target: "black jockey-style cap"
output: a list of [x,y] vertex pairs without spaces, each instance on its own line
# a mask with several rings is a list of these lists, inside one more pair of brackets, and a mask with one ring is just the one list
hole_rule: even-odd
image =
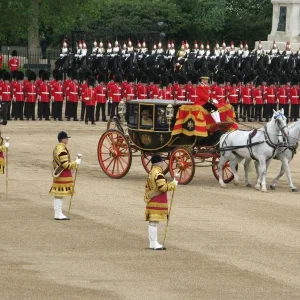
[[66,132],[62,131],[58,133],[58,141],[62,140],[63,139],[70,138],[70,136],[68,136],[68,134]]
[[153,164],[157,163],[162,162],[162,157],[158,154],[154,154],[151,158],[151,163]]

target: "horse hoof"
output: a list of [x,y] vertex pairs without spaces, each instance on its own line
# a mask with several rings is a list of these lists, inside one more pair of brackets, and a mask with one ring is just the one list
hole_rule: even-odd
[[263,192],[267,193],[267,191],[268,193],[267,188],[261,188],[261,192]]
[[237,181],[233,181],[234,185],[237,186],[239,185],[239,182]]
[[277,188],[275,186],[271,185],[270,184],[270,189],[275,190]]
[[222,187],[220,188],[222,188],[226,189],[227,187],[225,184],[220,186]]
[[294,192],[298,192],[297,188],[292,188],[291,191]]
[[258,183],[256,186],[255,184],[255,189],[259,191],[260,189],[260,185]]
[[249,182],[246,186],[246,187],[251,188],[252,186]]

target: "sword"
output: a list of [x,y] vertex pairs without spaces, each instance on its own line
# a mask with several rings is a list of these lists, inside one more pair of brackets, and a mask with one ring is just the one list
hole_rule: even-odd
[[[71,207],[72,205],[73,198],[75,190],[75,186],[77,175],[78,167],[75,171],[74,182],[73,189],[69,204],[68,214],[70,214]],[[82,154],[77,154],[77,158],[80,159],[82,156]]]
[[[6,148],[6,201],[8,198],[8,148]],[[9,137],[6,137],[5,140],[6,143],[10,142],[9,141]]]
[[[162,244],[164,250],[165,247],[165,243],[167,235],[169,223],[171,215],[173,201],[174,199],[175,190],[173,190],[171,199],[170,203],[170,207],[169,209],[167,222],[164,235],[163,246]],[[180,174],[176,173],[175,175],[174,173],[174,179],[181,177],[180,176]]]

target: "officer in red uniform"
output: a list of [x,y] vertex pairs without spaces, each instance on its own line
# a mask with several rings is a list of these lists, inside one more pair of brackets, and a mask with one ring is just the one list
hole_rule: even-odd
[[167,76],[163,76],[161,79],[161,87],[158,94],[158,99],[168,100],[172,100],[172,96],[169,87],[168,89],[169,84],[169,80]]
[[127,85],[125,86],[124,93],[124,97],[126,100],[126,102],[132,100],[136,99],[136,87],[134,83],[134,78],[133,74],[128,74],[127,79]]
[[13,99],[15,102],[15,119],[16,121],[19,117],[20,120],[23,120],[24,103],[25,99],[25,90],[23,82],[24,78],[24,73],[20,71],[19,70],[16,76],[16,83],[13,88]]
[[[15,71],[11,72],[12,78],[11,84],[11,88],[12,92],[14,91],[15,87],[17,84],[17,75],[19,71],[17,70],[13,70]],[[15,116],[15,112],[16,102],[14,98],[14,96],[11,103],[11,118],[14,118]]]
[[38,92],[38,98],[40,102],[41,107],[39,119],[41,121],[44,116],[45,120],[50,120],[49,115],[50,117],[50,99],[51,87],[49,83],[49,74],[46,70],[44,73],[43,71],[43,76],[42,78],[43,82],[40,86]]
[[262,82],[261,78],[257,78],[256,82],[256,86],[253,90],[253,101],[255,112],[255,113],[254,117],[256,121],[262,122],[262,110],[264,101],[263,98],[263,92],[261,86],[262,86]]
[[276,105],[277,107],[276,100],[276,94],[277,94],[276,90],[275,81],[273,77],[270,77],[268,81],[268,85],[266,89],[265,96],[265,112],[266,122],[270,121],[269,120],[269,118],[271,118],[273,114],[273,109],[276,110]]
[[199,83],[198,76],[193,76],[191,79],[191,84],[188,83],[186,86],[187,96],[188,101],[193,102],[194,102],[195,105],[198,101],[197,87]]
[[110,117],[112,119],[116,114],[118,117],[118,106],[123,96],[122,85],[121,87],[122,79],[121,75],[117,74],[114,79],[115,83],[111,86],[112,102]]
[[[63,91],[66,96],[66,91],[68,86],[72,81],[72,76],[75,71],[73,69],[69,69],[67,73],[66,79],[64,80],[63,85]],[[65,116],[67,119],[71,119],[68,116],[69,107],[69,103],[66,98],[65,114]]]
[[236,120],[238,120],[238,111],[239,103],[240,91],[238,85],[237,87],[238,82],[238,78],[236,76],[232,76],[230,84],[227,88],[227,102],[231,104],[236,114]]
[[83,94],[82,95],[82,100],[83,98],[85,100],[86,108],[85,120],[85,124],[88,124],[88,121],[91,121],[91,124],[94,125],[96,124],[94,119],[95,113],[95,106],[96,100],[95,85],[96,81],[94,77],[90,76],[87,80],[87,82],[88,88],[84,90]]
[[291,104],[291,109],[290,116],[291,120],[296,121],[298,121],[297,120],[299,116],[299,106],[300,102],[299,95],[299,89],[298,82],[299,80],[297,76],[294,76],[292,79],[291,86],[289,90],[289,100]]
[[86,78],[80,81],[82,81],[82,82],[80,86],[80,92],[81,108],[81,115],[80,119],[82,122],[85,118],[86,102],[84,98],[82,96],[84,93],[87,88],[88,90],[88,86]]
[[181,75],[179,75],[177,79],[179,84],[175,90],[174,91],[174,99],[181,101],[186,101],[186,90],[185,88],[186,82],[185,78]]
[[77,114],[77,110],[79,98],[79,88],[78,77],[77,72],[74,71],[71,75],[71,81],[66,88],[66,97],[68,105],[68,110],[67,119],[69,122],[72,117],[74,121],[78,121]]
[[288,91],[286,86],[287,82],[287,80],[286,76],[282,76],[280,79],[280,86],[277,90],[277,97],[279,105],[279,106],[280,111],[283,107],[285,115],[289,116],[289,104]]
[[157,75],[155,76],[154,77],[153,85],[151,88],[150,84],[148,88],[149,92],[149,98],[152,99],[158,99],[158,96],[160,88],[160,80],[161,80],[159,76]]
[[105,75],[103,74],[99,74],[98,79],[99,85],[95,88],[96,98],[96,121],[99,121],[100,117],[100,110],[101,108],[102,121],[104,122],[108,121],[106,119],[106,109],[107,93],[107,89],[104,83],[105,79]]
[[113,84],[114,86],[114,75],[112,74],[110,74],[110,80],[107,84],[106,86],[107,88],[108,102],[107,100],[108,106],[107,116],[108,114],[110,117],[111,112],[112,100],[112,95],[111,88]]
[[26,117],[28,121],[31,117],[33,121],[37,120],[35,118],[35,108],[37,97],[37,86],[35,82],[36,78],[36,74],[34,72],[30,72],[29,76],[28,74],[28,78],[29,82],[28,82],[25,87],[26,103],[27,103],[26,116]]
[[12,52],[12,57],[9,61],[8,65],[11,72],[18,70],[19,66],[19,61],[17,57],[17,52],[18,51],[14,50]]
[[251,122],[251,106],[253,103],[252,96],[252,92],[251,83],[250,85],[251,78],[247,76],[245,76],[244,81],[244,86],[242,86],[241,91],[241,100],[243,108],[243,120],[244,122],[247,121]]
[[62,121],[62,110],[64,98],[63,83],[62,84],[63,74],[59,72],[56,73],[55,81],[52,85],[51,90],[51,100],[52,100],[54,104],[53,107],[53,111],[52,115],[55,122],[58,118],[59,121]]
[[12,99],[12,93],[11,82],[10,84],[11,77],[10,73],[6,72],[5,71],[2,75],[3,81],[0,88],[1,88],[0,93],[0,99],[5,105],[5,109],[7,113],[7,120],[10,120],[10,110]]
[[217,82],[217,86],[214,89],[214,97],[218,102],[219,104],[224,105],[226,102],[226,97],[225,84],[224,86],[225,81],[223,76],[218,76]]
[[148,90],[147,83],[148,81],[147,76],[142,76],[141,80],[141,84],[138,85],[137,90],[137,99],[141,100],[148,99]]

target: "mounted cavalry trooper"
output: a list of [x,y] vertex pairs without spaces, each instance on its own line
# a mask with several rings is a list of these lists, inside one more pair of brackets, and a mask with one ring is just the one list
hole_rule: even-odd
[[111,55],[113,51],[112,46],[109,40],[108,39],[108,44],[106,52],[108,55]]
[[163,55],[165,51],[164,50],[162,46],[162,44],[160,40],[158,44],[157,55]]
[[145,55],[148,54],[148,50],[147,45],[145,39],[144,39],[142,44],[141,53]]
[[249,53],[249,48],[247,42],[247,40],[245,43],[243,52],[242,57],[244,58],[248,57],[250,52]]
[[98,53],[99,49],[97,41],[95,40],[93,44],[92,55],[96,56]]
[[113,50],[113,54],[118,55],[120,53],[120,49],[118,40],[116,39],[115,43],[114,44]]
[[82,41],[78,41],[77,54],[76,52],[75,57],[80,58],[83,56],[83,46]]
[[240,45],[238,50],[237,53],[238,55],[242,56],[244,49],[244,47],[242,41],[240,41]]
[[64,39],[63,42],[60,55],[60,58],[62,58],[68,55],[69,53],[68,45],[66,41],[66,39]]
[[104,45],[101,39],[99,45],[99,46],[97,54],[97,56],[103,56],[105,54],[105,50]]
[[169,42],[171,41],[168,41],[168,48],[166,52],[166,55],[170,61],[175,55],[176,53],[176,51],[172,45],[172,42],[174,41]]
[[221,54],[220,46],[219,45],[218,41],[216,41],[216,43],[214,51],[215,57],[219,57]]
[[123,46],[121,52],[121,53],[124,57],[127,53],[127,46],[125,41],[123,44]]
[[265,55],[265,52],[262,47],[261,41],[259,41],[258,44],[258,46],[256,50],[255,51],[255,52],[257,56],[261,56]]
[[196,56],[197,56],[199,49],[198,43],[196,39],[194,42],[194,46],[192,50],[193,54],[194,52]]
[[198,52],[198,58],[200,58],[205,55],[205,51],[203,42],[201,40],[200,45],[200,50]]
[[144,200],[146,203],[145,220],[149,222],[148,228],[149,248],[152,250],[166,250],[162,245],[158,243],[158,225],[160,221],[167,221],[168,217],[169,217],[168,206],[167,192],[175,190],[178,183],[175,179],[172,182],[168,183],[163,173],[163,162],[162,157],[158,154],[154,154],[151,159],[152,166],[151,170],[148,175],[145,187],[145,193]]
[[235,42],[231,41],[231,45],[230,48],[227,53],[229,57],[232,57],[236,55],[236,51],[235,48],[234,43]]
[[293,53],[291,50],[290,42],[286,42],[286,46],[285,50],[282,54],[284,58],[284,59],[288,59]]
[[222,47],[220,51],[221,56],[225,55],[227,51],[226,46],[226,44],[224,40],[223,39]]
[[186,54],[185,49],[185,45],[183,40],[182,43],[182,44],[180,49],[177,54],[178,60],[180,60],[184,59]]
[[62,212],[62,199],[73,195],[75,191],[74,190],[74,181],[71,170],[73,169],[77,169],[81,162],[81,158],[77,158],[77,159],[71,163],[70,154],[66,146],[67,146],[70,137],[69,137],[67,133],[62,131],[58,133],[58,143],[53,152],[53,183],[49,193],[54,196],[54,220],[70,220]]
[[273,46],[269,53],[271,56],[275,56],[280,55],[280,54],[279,50],[275,41],[273,41]]
[[128,42],[127,53],[131,54],[134,53],[134,48],[130,39],[131,38],[128,38]]
[[151,55],[156,55],[157,53],[157,46],[155,41],[154,40],[153,47],[151,53]]
[[207,42],[205,55],[206,59],[209,55],[210,56],[211,53],[210,48],[209,42]]

